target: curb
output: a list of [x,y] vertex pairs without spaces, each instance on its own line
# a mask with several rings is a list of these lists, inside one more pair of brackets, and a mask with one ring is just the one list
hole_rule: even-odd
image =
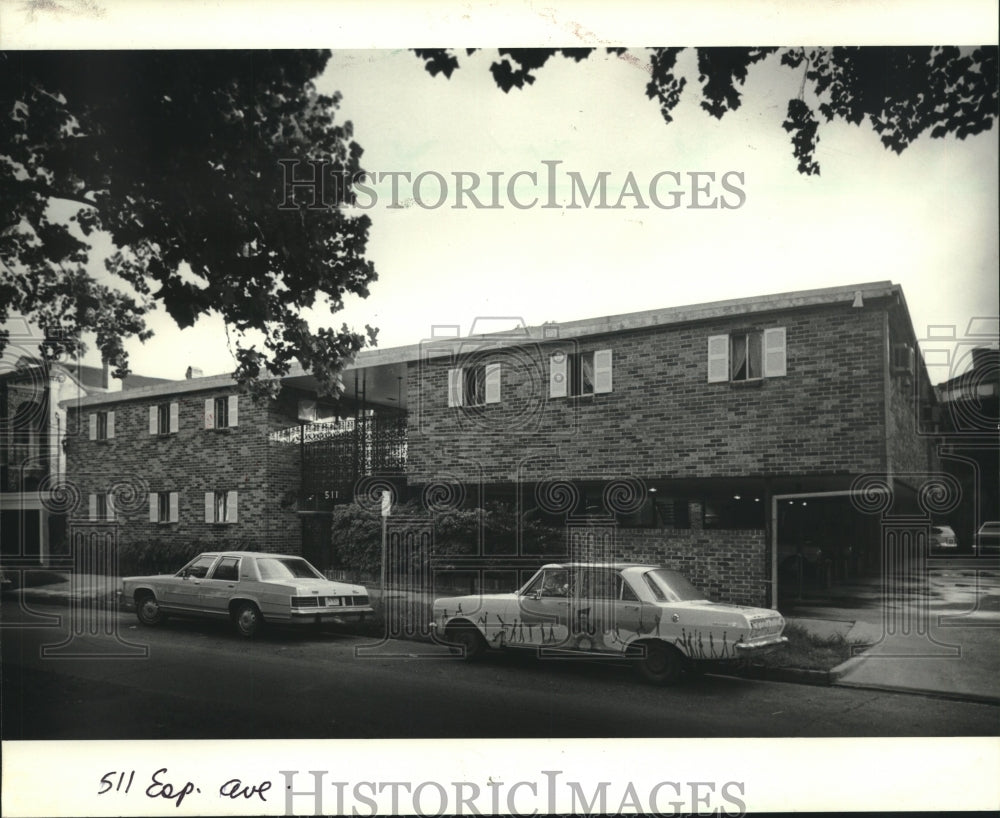
[[748,678],[757,680],[787,682],[815,686],[831,686],[839,676],[834,676],[836,669],[831,671],[806,669],[790,667],[772,667],[751,665],[738,675],[742,678]]
[[114,595],[72,596],[66,593],[48,592],[31,589],[12,589],[4,592],[2,596],[5,601],[10,599],[19,603],[39,603],[47,605],[60,607],[81,606],[92,606],[100,608],[106,608],[117,607],[117,601]]
[[953,701],[1000,706],[1000,698],[983,694],[954,692],[922,688],[909,688],[897,686],[880,685],[876,683],[856,683],[848,681],[837,681],[834,686],[854,689],[878,691],[899,694],[919,696]]

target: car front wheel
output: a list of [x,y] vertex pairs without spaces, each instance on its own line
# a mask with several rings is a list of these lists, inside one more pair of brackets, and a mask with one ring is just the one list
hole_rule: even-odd
[[234,622],[237,630],[240,635],[246,638],[252,638],[259,632],[263,624],[263,619],[257,606],[252,603],[242,603],[235,610],[233,616]]
[[678,650],[672,646],[661,642],[649,642],[643,644],[643,655],[637,660],[637,669],[641,677],[650,684],[665,685],[676,684],[680,679],[684,669],[684,659]]
[[464,657],[467,661],[475,660],[484,655],[488,647],[480,632],[473,626],[466,625],[453,627],[448,632],[448,641],[461,650]]
[[159,624],[164,621],[166,617],[160,608],[157,600],[152,594],[147,593],[136,599],[136,611],[138,620],[144,625],[149,626],[154,626]]

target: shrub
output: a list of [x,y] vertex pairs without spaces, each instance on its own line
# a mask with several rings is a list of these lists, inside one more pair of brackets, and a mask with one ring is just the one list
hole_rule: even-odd
[[[120,576],[161,574],[176,572],[188,562],[202,552],[219,550],[220,546],[217,542],[197,539],[192,540],[170,539],[137,544],[127,543],[120,545],[118,549],[118,572]],[[227,550],[240,550],[247,546],[241,543],[228,543],[223,547]]]
[[[490,502],[483,508],[437,510],[430,512],[417,501],[411,501],[396,506],[392,516],[424,519],[434,525],[433,553],[424,556],[429,557],[472,555],[476,553],[482,528],[484,552],[489,561],[503,562],[502,555],[516,553],[518,527],[526,551],[540,553],[552,551],[561,540],[563,531],[546,526],[535,520],[518,520],[512,506],[498,502]],[[353,503],[336,507],[332,519],[331,542],[338,567],[377,574],[381,568],[382,521],[378,514]]]

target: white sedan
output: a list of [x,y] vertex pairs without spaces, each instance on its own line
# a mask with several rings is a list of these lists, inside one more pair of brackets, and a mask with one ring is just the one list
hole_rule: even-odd
[[730,661],[783,646],[785,620],[776,610],[712,602],[678,572],[658,566],[570,563],[545,565],[517,592],[502,594],[487,594],[439,598],[434,604],[432,628],[443,642],[461,647],[466,658],[477,658],[489,648],[530,648],[555,655],[569,652],[600,656],[634,659],[641,675],[650,682],[664,684],[676,682],[684,671],[702,663]]
[[151,626],[159,624],[169,615],[230,619],[243,637],[253,637],[265,623],[286,624],[340,624],[364,619],[373,612],[366,589],[361,586],[328,580],[303,557],[257,552],[226,551],[201,554],[174,574],[124,578],[118,595],[123,608],[134,608],[141,623]]

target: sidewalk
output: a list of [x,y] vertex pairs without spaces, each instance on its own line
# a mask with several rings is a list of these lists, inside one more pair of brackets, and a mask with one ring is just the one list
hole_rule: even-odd
[[[1000,704],[1000,572],[957,572],[952,576],[938,576],[932,583],[932,600],[913,609],[913,601],[887,605],[864,591],[849,603],[803,604],[785,618],[822,637],[841,636],[858,643],[862,652],[828,673],[829,680],[838,686],[872,688]],[[118,582],[105,576],[37,571],[27,577],[27,587],[3,590],[4,601],[20,598],[25,602],[67,606],[74,602],[101,606],[113,603]]]
[[904,587],[896,597],[886,600],[873,584],[859,585],[819,599],[797,602],[787,619],[822,637],[840,635],[863,646],[858,654],[830,672],[833,685],[880,689],[1000,704],[1000,571],[965,568],[943,568],[932,570],[927,588]]

